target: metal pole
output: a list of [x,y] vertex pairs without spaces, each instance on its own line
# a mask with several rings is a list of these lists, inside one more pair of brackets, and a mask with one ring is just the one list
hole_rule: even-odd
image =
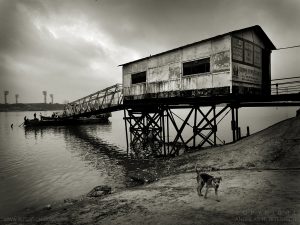
[[129,123],[130,127],[129,127],[130,141],[130,145],[132,142],[132,131],[131,128],[132,128],[131,117],[133,116],[128,113],[129,117]]
[[125,131],[126,135],[127,152],[127,156],[129,153],[129,147],[128,136],[127,125],[126,112],[124,108],[124,115],[125,129],[126,133]]
[[236,128],[235,123],[235,118],[234,109],[235,108],[231,107],[232,117],[231,126],[232,130],[233,142],[237,141],[236,140],[235,135],[235,126]]
[[217,107],[213,106],[213,110],[214,124],[214,128],[213,126],[214,132],[214,143],[215,147],[216,145],[217,139],[216,141],[217,137],[216,133],[217,131],[216,116],[216,110],[215,112],[216,108]]
[[236,126],[235,129],[236,127],[236,140],[239,140],[240,138],[238,134],[239,123],[238,122],[238,107],[234,110],[236,110],[236,119],[235,117],[236,123],[235,122]]
[[196,145],[196,141],[197,127],[197,110],[198,110],[196,106],[194,109],[194,120],[193,135],[194,133],[193,142],[193,146],[195,149]]
[[164,155],[166,155],[166,151],[165,138],[165,129],[164,114],[164,110],[162,109],[163,110],[159,113],[161,113],[160,118],[161,116],[162,126],[163,140]]
[[167,140],[168,146],[167,144],[168,154],[170,150],[169,147],[169,117],[168,108],[167,110],[166,113],[167,111],[166,117],[167,115]]
[[250,136],[250,129],[248,125],[247,128],[247,136]]

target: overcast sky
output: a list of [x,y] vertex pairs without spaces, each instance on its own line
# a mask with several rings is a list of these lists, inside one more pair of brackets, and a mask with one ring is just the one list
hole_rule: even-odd
[[[0,103],[4,102],[3,91],[9,90],[9,103],[15,102],[15,93],[20,95],[19,102],[43,102],[42,91],[46,90],[50,94],[54,94],[54,101],[61,103],[65,100],[71,101],[106,87],[122,81],[120,64],[173,48],[234,30],[258,24],[262,27],[277,48],[300,44],[300,0],[294,0],[158,0],[27,0],[0,0]],[[272,78],[295,76],[300,76],[300,48],[276,51],[272,52]]]

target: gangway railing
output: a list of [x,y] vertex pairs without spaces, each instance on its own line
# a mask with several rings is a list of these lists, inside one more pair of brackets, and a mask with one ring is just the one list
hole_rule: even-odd
[[291,77],[287,78],[275,79],[271,80],[271,94],[274,95],[280,95],[291,94],[295,94],[300,93],[300,76],[296,76],[298,77]]
[[114,109],[118,109],[123,103],[122,84],[116,84],[114,85],[79,99],[75,101],[69,103],[65,105],[64,110],[63,116],[65,117],[78,116],[94,115],[114,111]]
[[[109,87],[72,102],[66,104],[64,108],[63,117],[74,117],[95,115],[114,111],[122,109],[123,103],[123,89],[122,84],[116,84]],[[271,80],[271,94],[273,95],[300,94],[300,76],[295,77],[291,77],[287,78],[275,79]]]

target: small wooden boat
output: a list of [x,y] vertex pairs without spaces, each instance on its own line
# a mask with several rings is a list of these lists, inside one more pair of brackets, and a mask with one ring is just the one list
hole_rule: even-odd
[[51,116],[52,117],[46,116],[40,116],[42,118],[40,119],[44,121],[48,120],[46,121],[51,120],[57,120],[58,118]]
[[27,119],[23,122],[25,127],[30,127],[49,126],[59,126],[72,125],[91,124],[100,124],[107,123],[109,122],[109,118],[112,114],[101,114],[101,115],[93,117],[88,118],[84,117],[77,118],[73,118],[53,117],[49,117],[41,116],[40,120],[36,118],[31,120]]

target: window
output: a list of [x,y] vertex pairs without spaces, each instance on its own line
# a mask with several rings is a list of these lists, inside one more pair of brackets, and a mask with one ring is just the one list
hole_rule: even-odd
[[143,71],[143,72],[132,74],[131,77],[132,84],[145,83],[146,81],[146,71]]
[[244,62],[252,65],[253,63],[253,44],[248,42],[244,42]]
[[243,54],[244,50],[243,47],[244,43],[243,45],[243,40],[238,39],[234,37],[232,37],[232,59],[235,60],[239,61],[243,61]]
[[232,37],[232,60],[236,62],[246,64],[244,65],[254,66],[258,68],[261,68],[262,64],[262,48],[259,46],[249,41],[241,39],[241,38]]
[[190,62],[183,63],[183,76],[195,74],[205,73],[210,72],[210,58],[204,58],[206,59],[202,59]]
[[260,47],[256,46],[254,46],[254,65],[260,68],[262,64],[262,49]]

